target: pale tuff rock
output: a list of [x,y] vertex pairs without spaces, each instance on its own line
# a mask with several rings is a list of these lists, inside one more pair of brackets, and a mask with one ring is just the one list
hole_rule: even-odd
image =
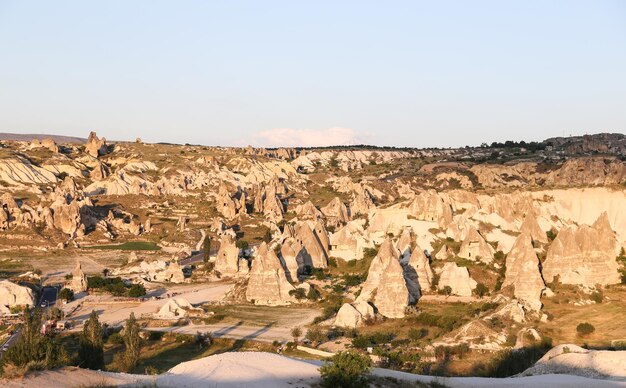
[[177,227],[178,227],[180,232],[184,232],[186,230],[187,226],[187,217],[183,216],[179,216],[177,223]]
[[398,260],[394,258],[388,264],[381,275],[380,280],[374,300],[374,304],[380,314],[388,318],[403,318],[405,315],[405,310],[411,301],[411,296],[405,281],[403,268]]
[[22,187],[24,185],[35,184],[33,185],[51,184],[57,182],[57,178],[54,173],[43,168],[33,165],[29,160],[18,156],[8,158],[0,159],[0,180],[5,182],[10,186]]
[[184,274],[180,265],[177,261],[171,261],[162,275],[164,277],[159,281],[164,281],[174,283],[180,283],[184,282],[185,278],[184,279]]
[[83,271],[81,265],[78,260],[76,267],[72,273],[72,278],[67,285],[67,288],[71,289],[74,293],[78,293],[83,292],[87,290],[87,277]]
[[449,262],[444,265],[441,272],[438,287],[441,291],[448,285],[452,290],[452,294],[460,296],[472,296],[472,290],[476,287],[477,283],[474,279],[471,278],[468,269],[465,267],[460,267],[455,263]]
[[524,323],[526,320],[526,313],[524,309],[524,305],[517,300],[514,299],[512,300],[505,296],[499,293],[491,302],[501,305],[495,312],[485,317],[485,319],[489,319],[495,316],[511,320],[518,323]]
[[372,196],[370,192],[360,184],[354,184],[354,189],[351,202],[349,207],[351,216],[354,217],[358,215],[367,215],[369,211],[376,208],[376,205],[374,204]]
[[367,302],[362,301],[351,304],[346,303],[341,307],[336,316],[334,323],[335,326],[344,327],[355,328],[362,325],[364,320],[374,318],[375,314],[373,307]]
[[346,224],[350,219],[347,207],[345,205],[338,197],[335,197],[328,205],[320,209],[326,218],[326,225],[337,227]]
[[46,148],[52,152],[54,153],[58,153],[59,149],[57,145],[53,139],[48,138],[41,140],[37,139],[33,139],[31,143],[30,144],[29,149],[42,148]]
[[149,233],[152,231],[151,218],[147,218],[143,226],[143,232],[145,233]]
[[224,277],[231,277],[236,276],[239,270],[239,256],[240,250],[236,246],[235,240],[231,236],[225,235],[221,237],[220,246],[215,261],[215,271]]
[[81,215],[80,206],[77,201],[74,201],[69,204],[63,203],[56,203],[52,205],[54,224],[55,228],[60,230],[72,238],[83,236],[85,232],[84,226],[81,222]]
[[435,259],[443,261],[447,260],[451,255],[446,245],[443,245],[440,249],[435,256]]
[[26,305],[33,306],[34,304],[34,298],[32,290],[28,287],[21,286],[11,282],[7,280],[2,280],[0,283],[0,305],[9,307]]
[[306,259],[306,252],[303,246],[293,237],[288,237],[283,242],[281,246],[280,255],[287,277],[290,282],[298,282],[298,276],[302,271],[304,267]]
[[321,244],[327,256],[329,255],[330,243],[330,239],[327,231],[324,225],[321,221],[317,221],[314,226],[313,229]]
[[284,213],[284,208],[283,204],[280,199],[276,190],[276,186],[270,185],[265,187],[264,193],[263,208],[263,213],[267,219],[276,222],[278,222],[282,220]]
[[421,192],[414,198],[410,205],[410,211],[412,216],[419,220],[430,221],[437,221],[440,227],[445,228],[449,226],[452,221],[453,217],[452,207],[450,203],[450,200],[447,195],[438,193],[433,190]]
[[194,308],[189,301],[185,299],[180,297],[176,297],[168,300],[159,310],[156,315],[156,318],[163,319],[176,319],[183,318],[188,316],[190,311],[202,311],[198,308]]
[[203,248],[205,240],[207,237],[206,231],[204,229],[200,229],[200,233],[201,235],[198,241],[195,246],[195,251],[198,252],[203,250]]
[[429,259],[418,245],[411,255],[407,265],[404,267],[406,280],[412,295],[417,295],[417,299],[422,293],[430,291],[433,277],[433,273],[429,263]]
[[95,132],[90,132],[87,142],[85,146],[85,152],[95,158],[104,155],[108,152],[108,149],[105,138],[99,139]]
[[551,283],[558,276],[559,281],[564,284],[576,284],[589,286],[615,284],[621,282],[618,270],[619,266],[616,260],[616,255],[618,246],[615,234],[610,226],[606,212],[597,219],[593,225],[570,226],[561,230],[548,249],[547,257],[543,265],[543,275],[546,282]]
[[362,289],[356,301],[370,301],[381,282],[382,274],[389,265],[390,262],[394,260],[398,261],[399,254],[395,248],[390,238],[388,238],[380,245],[377,256],[373,259],[369,269],[367,278],[363,285]]
[[328,237],[320,236],[310,227],[308,223],[304,222],[296,226],[295,235],[296,240],[306,249],[305,258],[305,264],[315,268],[327,268],[328,262],[327,245],[324,244]]
[[365,248],[373,248],[374,244],[370,240],[365,237],[365,233],[362,224],[358,221],[352,221],[339,229],[330,236],[330,247],[331,245],[330,255],[332,256],[341,258],[346,261],[355,260],[361,260],[363,257]]
[[539,268],[539,260],[533,248],[530,236],[526,232],[519,235],[507,257],[505,279],[501,287],[514,286],[514,296],[522,301],[529,309],[537,311],[541,309],[542,305],[540,299],[545,286]]
[[407,262],[411,254],[412,246],[415,240],[415,237],[413,233],[411,228],[405,228],[402,233],[396,245],[397,250],[400,252],[400,262]]
[[252,262],[252,266],[249,275],[249,279],[246,291],[246,299],[258,305],[283,305],[291,303],[296,299],[288,292],[295,289],[288,280],[279,259],[276,255],[273,250],[269,249],[265,242],[259,246],[255,257]]
[[446,230],[446,236],[451,238],[457,241],[463,241],[467,236],[471,228],[473,228],[472,223],[466,218],[465,214],[454,216],[453,221]]
[[493,256],[495,252],[492,246],[486,242],[482,235],[478,231],[475,227],[471,227],[465,239],[462,243],[460,248],[459,257],[475,261],[479,260],[488,263],[493,261]]
[[535,215],[528,213],[525,217],[523,222],[519,230],[521,234],[526,234],[530,236],[534,244],[539,243],[548,243],[548,239],[546,234],[541,228],[538,223]]
[[110,172],[107,166],[103,163],[99,161],[91,171],[90,171],[89,175],[92,180],[96,181],[100,181],[106,179],[110,174]]
[[224,216],[228,220],[232,220],[236,216],[238,212],[241,208],[241,203],[232,197],[229,192],[228,188],[225,184],[221,183],[218,190],[218,195],[216,199],[216,204],[218,212]]
[[315,221],[325,218],[321,211],[317,209],[311,201],[307,201],[305,204],[300,205],[295,208],[295,212],[298,217],[298,219],[303,220],[311,220]]

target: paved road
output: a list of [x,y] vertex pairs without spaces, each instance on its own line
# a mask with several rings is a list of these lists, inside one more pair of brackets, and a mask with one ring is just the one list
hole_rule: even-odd
[[20,329],[18,328],[4,343],[0,349],[0,357],[1,359],[5,351],[15,343],[18,339],[20,335]]
[[42,289],[41,299],[40,300],[39,307],[44,308],[48,307],[55,306],[58,296],[59,291],[59,287],[55,286],[47,286]]

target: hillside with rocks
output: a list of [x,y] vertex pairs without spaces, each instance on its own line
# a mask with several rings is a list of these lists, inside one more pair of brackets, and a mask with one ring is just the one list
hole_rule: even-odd
[[[626,153],[624,135],[604,134],[575,138],[553,138],[540,143],[505,143],[455,149],[394,149],[362,146],[312,149],[285,149],[236,148],[109,141],[92,132],[83,144],[62,138],[35,138],[28,141],[0,139],[0,313],[9,316],[16,307],[36,304],[42,287],[54,284],[72,291],[90,305],[113,303],[107,295],[131,297],[124,287],[141,286],[153,301],[139,300],[143,327],[174,327],[178,319],[229,337],[248,329],[245,322],[274,314],[277,320],[262,321],[267,327],[255,336],[237,334],[240,338],[292,342],[293,321],[306,332],[324,332],[307,340],[309,345],[330,352],[352,349],[371,354],[380,365],[409,372],[469,375],[487,367],[491,359],[513,349],[545,349],[565,341],[614,348],[622,346],[626,331],[617,321],[623,318],[626,274]],[[591,322],[596,332],[578,335],[576,325]],[[124,319],[105,307],[101,316],[117,323]],[[82,304],[58,305],[67,314],[73,314]],[[186,297],[156,303],[180,293]],[[240,319],[237,310],[254,311]],[[110,285],[96,291],[97,280]],[[288,324],[279,320],[295,311]],[[209,287],[223,287],[220,295]]]

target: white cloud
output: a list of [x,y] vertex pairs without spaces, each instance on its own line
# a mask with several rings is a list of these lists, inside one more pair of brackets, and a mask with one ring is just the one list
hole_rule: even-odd
[[360,143],[359,138],[355,130],[348,128],[334,127],[320,130],[306,129],[279,128],[264,130],[255,135],[256,142],[261,146],[268,147],[315,147],[339,145],[354,145]]

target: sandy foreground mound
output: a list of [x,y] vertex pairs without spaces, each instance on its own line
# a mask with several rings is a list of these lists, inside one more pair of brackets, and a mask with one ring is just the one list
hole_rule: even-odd
[[[304,361],[269,353],[253,352],[237,352],[216,355],[179,364],[164,374],[157,376],[134,375],[92,371],[69,367],[56,371],[37,372],[23,379],[11,380],[0,380],[0,387],[34,387],[49,386],[64,387],[115,386],[138,387],[146,386],[167,387],[221,387],[228,388],[251,387],[256,388],[309,387],[319,381],[319,361]],[[375,376],[392,378],[410,383],[427,383],[436,382],[450,388],[486,387],[626,387],[626,379],[625,366],[626,352],[601,352],[587,351],[574,345],[562,345],[552,350],[522,377],[500,379],[490,378],[447,378],[417,375],[377,368],[372,371]],[[605,379],[594,379],[584,376],[597,376]],[[569,354],[563,351],[564,347],[569,347]],[[571,374],[557,374],[562,372]]]
[[521,374],[525,376],[531,375],[554,374],[570,374],[589,377],[600,378],[611,378],[626,381],[626,351],[598,351],[588,350],[572,344],[557,345],[547,353],[532,367]]

